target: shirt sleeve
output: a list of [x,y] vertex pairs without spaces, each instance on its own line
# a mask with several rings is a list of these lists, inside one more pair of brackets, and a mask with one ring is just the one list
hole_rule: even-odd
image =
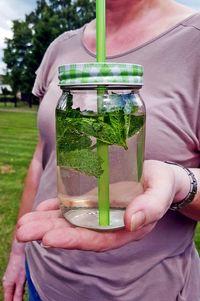
[[45,53],[41,63],[39,67],[36,72],[36,77],[32,91],[32,92],[36,97],[43,98],[52,80],[55,75],[55,67],[57,68],[58,53],[59,53],[61,45],[79,32],[82,28],[79,29],[65,32],[59,36],[50,44]]
[[42,98],[45,94],[47,90],[50,80],[50,74],[51,66],[53,62],[54,58],[54,43],[52,43],[47,49],[45,53],[41,63],[39,67],[36,71],[36,76],[32,91],[33,94],[37,97]]

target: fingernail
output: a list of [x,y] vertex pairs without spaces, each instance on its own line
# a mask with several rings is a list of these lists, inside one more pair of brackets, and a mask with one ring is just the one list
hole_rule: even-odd
[[50,246],[48,246],[44,245],[41,241],[40,245],[42,245],[40,246],[46,249],[50,248]]
[[132,215],[131,222],[131,231],[136,231],[139,227],[143,225],[145,221],[145,214],[141,211],[139,211],[137,212]]

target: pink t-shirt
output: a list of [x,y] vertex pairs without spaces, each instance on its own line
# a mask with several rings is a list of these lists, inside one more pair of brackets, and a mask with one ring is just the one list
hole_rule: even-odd
[[[199,259],[193,243],[193,236],[196,223],[177,212],[168,211],[159,222],[153,231],[140,241],[132,242],[118,249],[100,253],[74,250],[54,249],[44,249],[39,242],[28,243],[26,250],[26,254],[33,282],[43,301],[92,301],[96,300],[101,301],[194,301],[200,300],[200,272]],[[145,159],[168,160],[174,161],[189,167],[200,167],[200,132],[199,121],[200,79],[200,14],[195,14],[148,42],[138,47],[120,55],[106,58],[110,62],[117,62],[136,63],[144,66],[144,86],[141,92],[147,111],[146,147],[145,154]],[[38,114],[38,124],[40,133],[44,143],[43,160],[43,171],[34,206],[45,200],[56,196],[55,117],[55,108],[61,91],[58,85],[58,66],[62,64],[84,62],[94,62],[95,58],[84,46],[82,42],[83,29],[67,32],[58,37],[49,47],[37,72],[37,78],[32,92],[42,99]]]

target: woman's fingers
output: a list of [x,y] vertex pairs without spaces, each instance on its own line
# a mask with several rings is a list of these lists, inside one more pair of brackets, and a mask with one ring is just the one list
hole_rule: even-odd
[[4,295],[4,301],[13,301],[13,298],[15,287],[16,286],[6,283],[6,281],[3,281]]
[[146,161],[144,165],[143,175],[144,193],[136,197],[127,207],[125,214],[125,219],[126,229],[130,231],[134,231],[141,227],[159,221],[169,208],[174,197],[174,176],[173,172],[169,166],[162,162],[156,161]]
[[63,228],[63,227],[56,229],[51,230],[45,234],[42,240],[42,244],[47,247],[55,248],[76,249],[83,250],[100,252],[117,248],[122,246],[134,240],[138,240],[151,231],[154,225],[149,225],[138,230],[139,231],[131,232],[124,230],[115,231],[109,232],[97,232],[92,230],[80,228]]
[[13,301],[21,301],[23,300],[24,290],[25,283],[21,284],[21,282],[18,286],[17,284],[15,291]]
[[130,231],[135,231],[142,226],[148,225],[158,221],[165,213],[168,208],[166,200],[160,199],[159,194],[152,191],[146,191],[145,193],[139,196],[133,201],[129,204],[126,210],[125,215],[125,221],[126,229]]
[[17,227],[19,227],[25,224],[32,222],[37,221],[37,222],[41,220],[48,219],[57,218],[61,217],[61,211],[59,210],[52,210],[48,211],[43,211],[31,212],[26,214],[20,218],[17,224]]
[[36,209],[36,211],[40,211],[55,210],[59,209],[59,202],[57,198],[52,198],[54,199],[49,199],[44,201],[40,204],[39,205]]
[[69,223],[62,218],[52,218],[44,217],[37,220],[34,217],[34,220],[29,222],[25,222],[25,223],[20,225],[16,233],[17,240],[21,241],[19,242],[24,242],[36,240],[41,240],[45,234],[51,230],[55,229],[62,226],[67,227],[69,227]]
[[20,224],[16,234],[19,241],[24,242],[36,240],[41,240],[43,245],[47,247],[86,250],[95,251],[99,252],[114,249],[120,247],[131,241],[140,239],[152,230],[155,224],[150,224],[139,227],[132,232],[124,230],[126,229],[115,231],[95,231],[87,229],[76,227],[71,226],[65,219],[57,217],[52,217],[50,212],[34,212],[31,221],[26,220]]
[[[24,270],[20,275],[17,275],[16,279],[12,279],[12,278],[15,273],[17,269],[17,267],[13,270],[13,274],[9,277],[9,275],[5,275],[3,279],[4,297],[4,301],[21,301],[23,300],[25,281],[25,274]],[[10,277],[10,281],[9,279]]]
[[16,241],[14,238],[8,264],[3,278],[4,297],[4,301],[22,301],[23,299],[23,293],[25,281],[25,259],[24,246]]
[[47,247],[57,248],[76,249],[82,250],[103,251],[117,248],[131,241],[140,239],[152,229],[152,224],[132,232],[124,230],[104,232],[99,232],[87,229],[75,227],[73,228],[65,219],[53,216],[53,218],[51,212],[34,212],[32,216],[30,213],[28,220],[26,219],[22,220],[20,224],[16,234],[19,241],[24,242],[36,240],[42,240],[42,244]]

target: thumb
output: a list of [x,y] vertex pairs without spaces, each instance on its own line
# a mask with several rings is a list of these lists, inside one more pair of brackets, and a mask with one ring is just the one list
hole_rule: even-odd
[[170,204],[170,195],[166,192],[161,189],[150,188],[142,194],[137,197],[127,206],[124,217],[125,224],[127,231],[135,231],[143,226],[155,223],[163,216],[168,209]]

